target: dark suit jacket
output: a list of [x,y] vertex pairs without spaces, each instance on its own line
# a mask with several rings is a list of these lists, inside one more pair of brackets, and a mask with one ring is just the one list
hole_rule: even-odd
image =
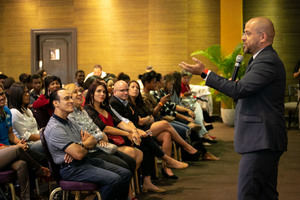
[[275,51],[272,46],[268,46],[260,52],[257,56],[247,68],[244,76],[239,82],[230,81],[217,75],[212,72],[207,76],[206,85],[207,85],[216,89],[231,97],[237,101],[235,116],[235,138],[234,136],[235,150],[239,153],[245,153],[268,149],[275,151],[287,151],[287,139],[284,116],[284,99],[286,79],[284,66],[282,62]]
[[113,108],[123,117],[128,119],[129,120],[134,124],[137,126],[138,126],[138,123],[139,119],[137,114],[130,105],[129,102],[126,107],[119,99],[112,95],[109,101],[109,102],[112,107]]

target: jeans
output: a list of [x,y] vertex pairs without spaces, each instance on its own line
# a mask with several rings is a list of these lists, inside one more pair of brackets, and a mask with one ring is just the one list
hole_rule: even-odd
[[115,200],[113,199],[127,200],[130,180],[132,175],[130,171],[126,169],[105,161],[99,158],[90,158],[90,157],[80,161],[75,160],[71,163],[60,169],[60,174],[63,180],[77,181],[84,182],[90,182],[99,185],[102,200]]

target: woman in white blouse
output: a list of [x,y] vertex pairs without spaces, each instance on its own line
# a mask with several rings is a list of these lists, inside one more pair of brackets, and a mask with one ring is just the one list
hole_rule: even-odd
[[12,114],[12,121],[13,131],[16,136],[20,139],[26,141],[29,146],[29,149],[32,151],[43,154],[44,152],[41,142],[38,128],[37,123],[31,111],[28,107],[30,101],[30,97],[28,89],[21,83],[16,82],[12,85],[10,89],[11,93],[9,100],[10,110]]

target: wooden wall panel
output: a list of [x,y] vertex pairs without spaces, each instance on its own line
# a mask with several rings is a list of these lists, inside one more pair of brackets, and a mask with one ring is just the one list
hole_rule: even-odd
[[[29,0],[24,1],[16,0],[0,0],[0,71],[17,79],[19,74],[23,72],[30,73],[30,30],[42,28],[64,28],[73,27],[77,28],[78,68],[90,72],[94,64],[101,64],[105,71],[117,74],[122,71],[127,73],[135,80],[138,74],[143,73],[147,65],[153,65],[158,72],[166,73],[181,69],[176,65],[183,60],[190,60],[190,53],[195,50],[204,48],[220,42],[219,27],[219,0],[206,1],[202,0],[133,0],[129,1],[119,0]],[[191,80],[197,84],[200,78]]]
[[[188,27],[187,31],[188,35],[187,36],[188,40],[187,51],[187,58],[191,63],[191,57],[189,56],[191,52],[198,50],[203,50],[212,45],[216,44],[220,44],[220,0],[201,1],[195,0],[189,0],[188,3]],[[202,56],[196,56],[210,69],[217,71],[214,65],[209,61]],[[201,77],[195,75],[192,79],[192,84],[198,84],[203,81]]]
[[292,0],[288,1],[276,0],[271,1],[267,0],[244,0],[243,9],[244,23],[248,20],[253,17],[260,16],[265,16],[269,18],[273,21],[275,28],[275,39],[273,45],[285,65],[286,71],[287,85],[293,83],[297,83],[297,80],[293,79],[292,74],[296,63],[300,58],[299,50],[300,44],[300,28],[299,24],[300,18],[300,5],[298,0]]

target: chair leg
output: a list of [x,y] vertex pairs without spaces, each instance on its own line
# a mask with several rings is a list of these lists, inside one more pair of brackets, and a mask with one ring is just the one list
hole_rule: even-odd
[[130,185],[131,191],[134,196],[136,195],[135,184],[134,177],[132,177],[131,180],[131,184]]
[[172,157],[176,160],[178,160],[178,154],[176,146],[176,143],[173,141],[172,143],[174,156]]
[[101,196],[99,192],[97,191],[95,191],[96,197],[97,195],[98,200],[101,200]]
[[135,180],[136,190],[136,194],[140,194],[140,190],[139,179],[138,171],[136,169],[135,172]]
[[16,195],[14,187],[12,183],[9,183],[9,185],[11,192],[12,200],[16,200]]
[[75,191],[75,200],[80,200],[80,193],[81,195],[80,191]]
[[[49,200],[53,200],[54,196],[57,192],[62,191],[61,187],[57,187],[59,188],[56,188],[52,191],[50,195]],[[64,195],[63,193],[63,197],[64,199]]]
[[155,167],[154,165],[155,169],[155,175],[157,179],[159,176],[158,165],[158,161],[156,157],[155,156],[154,163]]
[[36,178],[35,181],[36,190],[37,196],[40,196],[40,190],[39,185],[38,178]]
[[181,147],[179,145],[177,152],[178,150],[178,161],[182,161]]

